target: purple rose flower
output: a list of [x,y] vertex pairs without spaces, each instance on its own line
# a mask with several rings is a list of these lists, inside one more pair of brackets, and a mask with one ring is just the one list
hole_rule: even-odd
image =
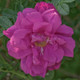
[[52,4],[43,2],[39,3],[37,3],[34,9],[32,8],[27,8],[22,11],[24,12],[19,12],[18,15],[17,19],[14,25],[9,28],[8,29],[3,31],[4,35],[8,37],[10,39],[7,44],[8,51],[9,55],[17,59],[20,59],[21,61],[21,69],[27,74],[29,74],[33,76],[40,76],[44,77],[48,70],[54,70],[59,68],[62,60],[64,56],[71,57],[73,57],[74,54],[73,53],[75,46],[75,42],[72,38],[73,32],[72,28],[69,27],[64,24],[62,24],[61,18],[59,14]]

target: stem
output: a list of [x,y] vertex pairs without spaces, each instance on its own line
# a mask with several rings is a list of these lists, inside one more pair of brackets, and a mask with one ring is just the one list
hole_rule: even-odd
[[4,7],[8,8],[10,3],[10,0],[7,0],[6,6]]
[[4,70],[0,69],[0,72],[6,72],[4,73],[8,72],[6,73],[11,73],[16,75],[25,79],[26,78],[29,80],[26,76],[20,74],[14,71],[12,71]]
[[61,69],[57,70],[64,74],[70,77],[80,79],[80,76],[75,74],[73,74],[64,70],[65,69]]
[[[28,80],[33,80],[31,76],[27,75],[29,76],[26,76],[20,72],[14,70],[8,71],[10,70],[4,70],[0,68],[0,72],[11,73],[16,75],[25,79],[26,77],[27,79]],[[13,67],[9,64],[5,61],[7,60],[3,60],[5,59],[1,56],[0,57],[5,65],[9,65],[7,66],[11,69],[13,69]],[[21,74],[20,75],[20,73],[21,73]]]

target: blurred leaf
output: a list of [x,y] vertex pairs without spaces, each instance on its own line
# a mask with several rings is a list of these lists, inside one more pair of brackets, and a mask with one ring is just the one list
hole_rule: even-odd
[[11,9],[6,8],[8,9],[4,9],[2,13],[2,15],[7,17],[11,19],[12,19],[13,22],[17,21],[16,20],[17,14],[18,13]]
[[79,79],[67,78],[65,79],[57,79],[60,80],[77,80]]
[[23,10],[24,8],[23,3],[22,5],[23,1],[24,0],[16,0],[15,10],[18,12]]
[[25,7],[21,4],[18,5],[18,10],[22,11],[24,8]]
[[2,13],[3,16],[7,16],[8,18],[12,18],[16,16],[17,16],[17,12],[16,12],[11,9],[4,9]]
[[0,73],[0,80],[1,80],[5,77],[7,73]]
[[62,2],[66,3],[70,3],[76,0],[62,0]]
[[25,8],[26,8],[28,4],[28,0],[26,0],[23,4]]
[[69,14],[69,6],[66,4],[60,4],[62,5],[58,5],[57,8],[60,14],[65,15]]
[[8,0],[0,0],[0,15],[2,11],[6,4],[6,1]]
[[62,0],[52,0],[52,4],[53,3],[56,8],[57,6],[60,2]]
[[5,28],[9,28],[8,27],[12,26],[12,22],[5,16],[0,16],[0,26]]
[[78,80],[78,79],[66,78],[66,79],[63,80]]
[[0,37],[4,36],[3,35],[3,31],[4,30],[0,29]]
[[70,3],[76,0],[52,0],[52,2],[61,15],[68,15],[69,13],[69,8],[68,4],[65,3]]
[[52,80],[54,77],[54,71],[49,71],[46,75],[46,76],[44,80]]
[[8,64],[2,56],[0,53],[0,68],[9,69],[11,69],[10,65]]
[[74,0],[78,3],[80,3],[80,0]]

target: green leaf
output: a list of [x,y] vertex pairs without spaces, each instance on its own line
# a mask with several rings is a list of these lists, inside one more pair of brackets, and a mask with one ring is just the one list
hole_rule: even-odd
[[25,7],[21,4],[20,5],[19,3],[18,8],[21,12],[24,8]]
[[3,33],[0,33],[0,37],[4,36],[3,35]]
[[15,9],[18,13],[18,11],[22,11],[24,8],[23,3],[22,5],[23,1],[24,0],[16,0],[16,5]]
[[52,0],[52,4],[53,3],[56,8],[57,6],[60,2],[62,0]]
[[62,5],[58,5],[57,10],[58,8],[59,13],[63,15],[68,15],[69,13],[69,6],[66,4],[60,4]]
[[67,78],[65,79],[63,80],[77,80],[79,79]]
[[29,1],[27,0],[25,0],[25,1],[23,4],[25,9],[27,6]]
[[4,9],[2,13],[3,16],[7,16],[8,18],[12,18],[16,16],[17,16],[17,12],[16,12],[11,9]]
[[52,80],[54,77],[54,71],[49,71],[46,75],[46,76],[44,80]]
[[70,3],[76,1],[74,0],[63,0],[62,2],[66,3]]
[[0,68],[4,68],[8,66],[5,61],[1,54],[0,55]]
[[0,80],[4,80],[3,79],[6,75],[8,73],[0,73]]
[[56,79],[59,80],[77,80],[79,79],[67,78],[65,79]]
[[0,26],[5,28],[9,28],[8,27],[12,26],[12,22],[5,16],[0,16]]
[[2,13],[2,15],[7,17],[10,18],[14,23],[16,20],[17,14],[18,13],[11,9],[6,8],[8,9],[4,9]]
[[4,36],[3,35],[3,30],[5,29],[1,28],[0,31],[0,37]]

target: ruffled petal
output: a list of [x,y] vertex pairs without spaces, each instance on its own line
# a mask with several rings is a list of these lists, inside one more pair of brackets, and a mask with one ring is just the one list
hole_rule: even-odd
[[15,24],[19,29],[23,29],[32,30],[33,25],[32,22],[29,21],[23,14],[24,13],[18,12],[18,16],[16,21]]
[[33,60],[32,55],[29,55],[29,56],[22,59],[21,60],[21,69],[27,74],[31,74],[33,76],[40,76],[45,77],[47,65],[47,63],[43,61],[38,65],[33,64],[33,62],[32,58]]
[[39,58],[38,60],[39,54],[38,50],[34,47],[32,48],[33,56],[33,63],[36,65],[40,63]]
[[30,55],[22,59],[21,60],[21,69],[27,74],[29,74],[31,72],[32,64],[32,55]]
[[48,9],[50,10],[46,10],[42,15],[45,21],[49,22],[51,24],[52,28],[52,32],[54,32],[55,33],[58,28],[59,28],[62,23],[60,15],[54,10],[56,9]]
[[44,50],[44,52],[43,56],[44,60],[45,60],[51,63],[55,64],[56,60],[56,57],[54,53],[55,51],[54,52],[54,47],[51,45],[47,45]]
[[22,13],[24,14],[25,17],[28,13],[36,12],[36,10],[32,8],[25,8]]
[[55,65],[48,67],[48,70],[55,70],[56,68],[56,70],[60,68],[61,63],[56,63]]
[[35,9],[41,13],[42,13],[48,9],[54,8],[53,4],[44,2],[39,2],[41,3],[38,3],[35,5]]
[[3,34],[9,38],[11,38],[13,34],[17,29],[18,28],[14,25],[12,26],[6,30],[3,31]]
[[[11,45],[13,45],[13,46],[21,49],[26,49],[30,45],[30,43],[28,43],[29,41],[28,41],[29,39],[26,40],[25,42],[24,38],[27,38],[27,34],[31,33],[25,29],[19,29],[19,30],[15,31],[12,37],[10,38],[10,43],[11,43]],[[27,42],[28,44],[25,43]],[[28,38],[29,38],[29,37]]]
[[38,76],[45,77],[47,70],[47,61],[44,61],[42,57],[39,57],[40,64],[37,65],[33,64],[32,69],[31,75],[34,76]]
[[[44,51],[44,59],[48,61],[49,61],[49,66],[50,64],[55,65],[53,64],[58,63],[63,59],[64,53],[63,49],[58,46],[58,48],[56,48],[56,51],[53,45],[51,45],[53,46],[49,45],[47,46],[46,47]],[[56,46],[55,45],[55,47],[56,47]]]
[[73,34],[74,33],[72,28],[68,26],[64,25],[62,25],[57,29],[56,34],[60,34],[66,36],[72,36]]
[[17,59],[18,59],[25,58],[23,57],[30,55],[28,54],[32,54],[32,52],[31,48],[25,49],[25,50],[17,48],[17,47],[12,46],[10,42],[7,43],[8,53],[9,55]]
[[56,58],[56,63],[57,63],[61,62],[64,56],[64,51],[61,47],[57,47],[59,48],[54,52],[56,53],[54,53],[57,59]]
[[45,22],[38,22],[40,23],[35,23],[33,28],[33,32],[51,32],[52,28],[52,27],[49,23]]
[[67,37],[59,35],[58,36],[66,41],[66,44],[62,46],[63,49],[65,54],[63,55],[69,57],[73,57],[74,55],[75,42],[72,38],[73,37]]
[[34,9],[30,8],[26,8],[23,12],[24,15],[26,19],[27,19],[31,22],[34,23],[38,22],[42,22],[43,20],[41,14]]
[[25,29],[20,29],[16,31],[15,31],[12,37],[19,39],[21,39],[28,35],[29,33],[30,35],[30,31],[29,31]]

